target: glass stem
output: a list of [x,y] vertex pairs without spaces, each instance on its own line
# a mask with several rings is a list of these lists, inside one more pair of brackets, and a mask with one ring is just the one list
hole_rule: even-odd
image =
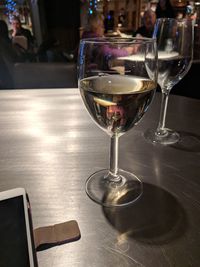
[[121,181],[121,177],[118,174],[118,143],[119,139],[118,134],[114,134],[111,138],[110,149],[110,168],[109,172],[108,177],[111,182],[119,182]]
[[165,127],[166,115],[168,102],[169,96],[169,92],[171,91],[167,90],[163,92],[162,93],[162,97],[161,106],[159,122],[158,127],[156,133],[159,135],[164,135],[166,132]]

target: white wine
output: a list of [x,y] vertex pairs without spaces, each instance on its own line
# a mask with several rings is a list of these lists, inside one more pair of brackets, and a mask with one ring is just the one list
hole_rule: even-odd
[[142,77],[121,75],[104,75],[102,76],[94,76],[80,80],[80,89],[81,95],[90,114],[100,127],[110,134],[117,133],[122,134],[127,131],[135,125],[142,117],[146,111],[153,97],[156,87],[156,83],[150,79],[146,79]]

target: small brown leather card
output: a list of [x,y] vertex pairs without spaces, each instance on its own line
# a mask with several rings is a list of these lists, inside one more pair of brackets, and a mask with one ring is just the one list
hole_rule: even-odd
[[34,230],[34,234],[35,246],[38,252],[39,251],[44,250],[50,248],[54,246],[60,245],[80,239],[81,236],[78,224],[75,220],[71,220],[63,223],[57,224],[50,226],[40,227]]

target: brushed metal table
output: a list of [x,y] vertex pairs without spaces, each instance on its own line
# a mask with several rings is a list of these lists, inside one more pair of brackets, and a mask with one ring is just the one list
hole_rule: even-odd
[[34,228],[59,223],[70,220],[77,220],[81,233],[81,240],[37,252],[39,267],[111,267],[115,266],[120,267],[200,267],[200,100],[170,95],[167,117],[167,126],[180,132],[182,139],[180,143],[172,146],[162,146],[150,144],[145,141],[142,134],[147,128],[156,126],[158,121],[160,105],[160,94],[157,93],[149,110],[139,124],[120,138],[119,165],[137,175],[144,182],[144,191],[142,197],[134,204],[126,208],[116,209],[103,208],[89,199],[85,192],[85,181],[90,174],[98,170],[109,166],[109,137],[91,120],[81,100],[78,89],[35,89],[31,90],[0,90],[0,191],[16,187],[23,187],[27,190],[31,202]]

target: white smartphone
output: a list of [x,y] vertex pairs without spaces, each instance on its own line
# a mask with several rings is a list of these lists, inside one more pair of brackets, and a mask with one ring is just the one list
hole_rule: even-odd
[[31,216],[30,205],[27,194],[24,188],[17,188],[6,191],[0,192],[0,267],[34,267],[38,266],[37,261],[36,252],[34,244],[33,233],[32,221]]

